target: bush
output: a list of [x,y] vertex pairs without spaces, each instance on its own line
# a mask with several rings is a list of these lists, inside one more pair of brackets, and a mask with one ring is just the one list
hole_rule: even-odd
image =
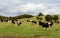
[[45,17],[46,21],[52,21],[53,19],[54,18],[50,15],[46,15]]
[[59,18],[57,15],[54,15],[53,20],[56,22]]
[[44,16],[41,12],[37,15],[40,16]]

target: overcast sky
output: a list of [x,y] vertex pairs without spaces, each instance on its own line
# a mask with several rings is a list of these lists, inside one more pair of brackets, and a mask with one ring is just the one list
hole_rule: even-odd
[[40,12],[42,12],[44,14],[59,14],[60,12],[60,0],[0,0],[0,15],[9,16],[14,16],[22,14],[29,14],[36,15]]

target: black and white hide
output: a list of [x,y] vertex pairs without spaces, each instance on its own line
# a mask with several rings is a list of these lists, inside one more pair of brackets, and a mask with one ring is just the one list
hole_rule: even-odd
[[38,23],[36,21],[32,20],[27,20],[27,22],[31,22],[35,24]]
[[51,28],[53,24],[53,21],[49,21],[51,22],[48,22],[48,24]]
[[49,26],[51,27],[53,24],[53,22],[45,22],[47,23],[40,21],[39,20],[39,25],[46,28],[47,31]]
[[18,26],[19,26],[23,23],[19,21],[17,22]]
[[32,23],[37,24],[37,22],[35,21],[31,21]]

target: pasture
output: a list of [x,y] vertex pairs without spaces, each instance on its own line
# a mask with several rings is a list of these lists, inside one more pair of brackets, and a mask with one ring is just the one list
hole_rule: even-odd
[[17,26],[17,24],[12,24],[11,21],[10,21],[6,23],[7,22],[3,23],[0,23],[0,38],[60,38],[60,24],[53,23],[55,24],[53,26],[48,29],[50,30],[46,30],[46,29],[41,27],[41,26],[38,25],[38,23],[36,24],[29,22],[26,21],[28,19],[32,19],[36,21],[38,21],[34,18],[36,17],[32,18],[28,18],[20,19],[18,20],[24,21],[20,26]]

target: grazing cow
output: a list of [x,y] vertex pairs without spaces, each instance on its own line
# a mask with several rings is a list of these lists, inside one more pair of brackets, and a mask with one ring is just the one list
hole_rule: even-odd
[[31,21],[31,22],[36,24],[38,22],[34,21]]
[[49,22],[44,23],[46,22],[39,21],[39,25],[41,25],[41,26],[46,28],[47,31],[49,26],[51,27],[53,24],[53,22],[47,23]]
[[17,21],[18,26],[20,26],[22,23],[23,22]]
[[7,22],[8,22],[8,19],[5,19],[2,21]]
[[1,23],[6,22],[8,22],[8,19],[1,19],[1,21],[0,19]]
[[12,20],[12,23],[15,24],[14,20]]
[[17,22],[18,20],[19,19],[14,20]]
[[18,25],[19,27],[21,23],[22,25],[22,22],[19,22]]
[[19,26],[23,23],[19,21],[17,22],[18,26]]

